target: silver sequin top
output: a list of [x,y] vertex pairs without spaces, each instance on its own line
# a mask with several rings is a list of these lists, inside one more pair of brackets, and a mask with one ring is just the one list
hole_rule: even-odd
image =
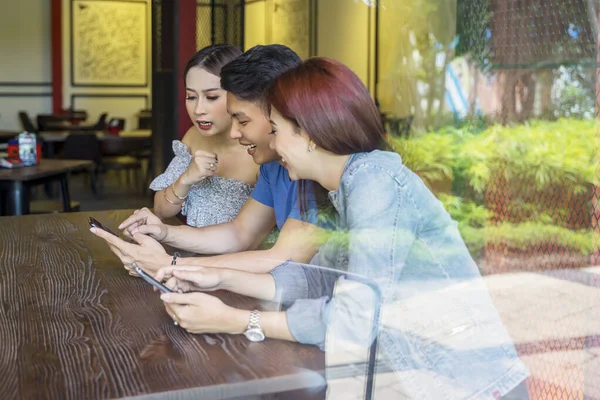
[[[191,186],[188,196],[183,205],[182,214],[186,216],[188,225],[198,227],[228,222],[234,219],[251,194],[253,187],[246,183],[233,179],[214,176],[205,179],[199,183]],[[188,152],[188,147],[179,140],[174,140],[172,146],[175,156],[164,173],[155,178],[150,185],[150,189],[157,191],[164,189],[175,182],[188,167],[192,160],[192,155]]]

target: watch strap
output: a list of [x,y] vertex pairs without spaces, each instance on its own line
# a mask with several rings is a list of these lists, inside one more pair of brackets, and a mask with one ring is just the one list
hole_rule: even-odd
[[250,314],[249,323],[247,329],[248,329],[256,327],[260,329],[260,323],[259,325],[260,315],[260,311],[258,310],[252,310]]

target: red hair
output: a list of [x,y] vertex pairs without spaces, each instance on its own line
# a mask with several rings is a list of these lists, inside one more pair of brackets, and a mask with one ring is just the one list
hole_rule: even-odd
[[335,154],[344,155],[386,148],[384,131],[379,112],[368,90],[356,74],[343,64],[333,59],[316,57],[308,59],[298,66],[284,73],[275,80],[266,94],[266,102],[278,111],[283,117],[304,130],[316,145]]
[[[368,90],[356,74],[343,64],[333,59],[316,57],[309,59],[278,77],[265,94],[267,109],[274,107],[284,118],[303,130],[318,147],[338,155],[346,155],[386,148],[385,134],[379,112]],[[328,199],[327,191],[315,182],[299,181],[299,196],[300,206],[303,216],[307,215],[308,208],[307,191],[313,191],[318,210],[330,215],[333,211]]]

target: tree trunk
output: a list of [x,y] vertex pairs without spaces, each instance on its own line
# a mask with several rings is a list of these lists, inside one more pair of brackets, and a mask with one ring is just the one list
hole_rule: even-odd
[[511,70],[506,70],[502,72],[504,80],[502,96],[501,113],[501,120],[503,125],[506,125],[516,120],[516,87],[518,80],[517,71]]
[[440,81],[439,102],[439,106],[436,118],[434,125],[436,130],[440,128],[441,123],[444,112],[445,98],[446,90],[445,86],[446,82],[446,70],[451,59],[453,55],[453,50],[449,49],[445,49],[445,53],[444,64],[441,73]]
[[[406,115],[398,115],[398,117],[408,117],[412,114],[414,116],[413,121],[413,127],[418,128],[422,127],[423,118],[421,106],[421,99],[417,84],[418,82],[418,72],[413,57],[413,52],[415,49],[410,42],[409,37],[411,32],[407,30],[404,36],[406,39],[401,41],[402,49],[398,54],[405,55],[407,61],[405,66],[405,70],[402,75],[404,79],[404,85],[399,86],[400,95],[408,104],[403,109],[407,110]],[[398,65],[402,65],[399,61]]]
[[[435,64],[434,64],[432,68],[428,68],[428,86],[427,101],[426,118],[425,125],[426,129],[431,129],[433,120],[432,116],[433,114],[434,103],[437,96],[436,94],[438,89],[438,79],[436,71]],[[435,63],[435,56],[433,62]]]
[[526,72],[521,76],[521,80],[522,84],[520,92],[521,104],[522,105],[521,112],[519,116],[519,121],[522,122],[526,121],[532,118],[533,114],[535,95],[536,82],[533,78],[533,72]]
[[469,94],[469,106],[468,115],[472,117],[476,115],[476,103],[478,96],[479,71],[479,69],[475,63],[469,62],[468,64],[469,66],[470,74],[473,80],[473,84]]
[[553,111],[552,97],[551,97],[553,81],[553,75],[551,70],[544,70],[537,74],[541,88],[540,94],[541,110],[541,118],[550,120],[554,120],[555,118]]

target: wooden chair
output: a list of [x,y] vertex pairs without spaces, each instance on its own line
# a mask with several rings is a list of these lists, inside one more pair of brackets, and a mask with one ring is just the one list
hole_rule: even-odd
[[138,129],[151,129],[152,125],[152,110],[150,109],[144,109],[139,112],[138,117]]
[[61,117],[53,115],[49,115],[39,114],[36,119],[39,132],[46,131],[52,131],[65,130],[65,119]]
[[107,127],[107,122],[106,122],[108,115],[108,113],[102,113],[99,117],[96,123],[92,125],[81,126],[75,127],[79,130],[84,131],[104,131]]
[[72,108],[66,108],[68,109],[63,109],[60,115],[62,117],[66,120],[71,122],[72,124],[76,124],[80,122],[86,121],[88,117],[88,114],[86,110],[76,110]]
[[33,123],[27,112],[21,110],[18,114],[21,125],[21,128],[25,131],[32,133],[37,133],[38,130]]
[[130,184],[130,176],[129,172],[133,171],[133,179],[135,183],[140,183],[139,175],[142,165],[141,161],[137,155],[143,145],[144,140],[140,140],[140,138],[130,137],[122,137],[110,135],[106,135],[101,143],[101,151],[102,157],[101,161],[104,171],[114,170],[119,171],[124,171],[126,176],[126,182]]
[[95,168],[90,172],[91,182],[91,188],[94,194],[97,198],[101,198],[103,189],[102,180],[102,173],[104,172],[104,168],[102,164],[102,155],[99,141],[95,133],[85,133],[79,132],[70,134],[65,141],[62,153],[62,157],[66,159],[87,160],[92,160],[95,164]]

